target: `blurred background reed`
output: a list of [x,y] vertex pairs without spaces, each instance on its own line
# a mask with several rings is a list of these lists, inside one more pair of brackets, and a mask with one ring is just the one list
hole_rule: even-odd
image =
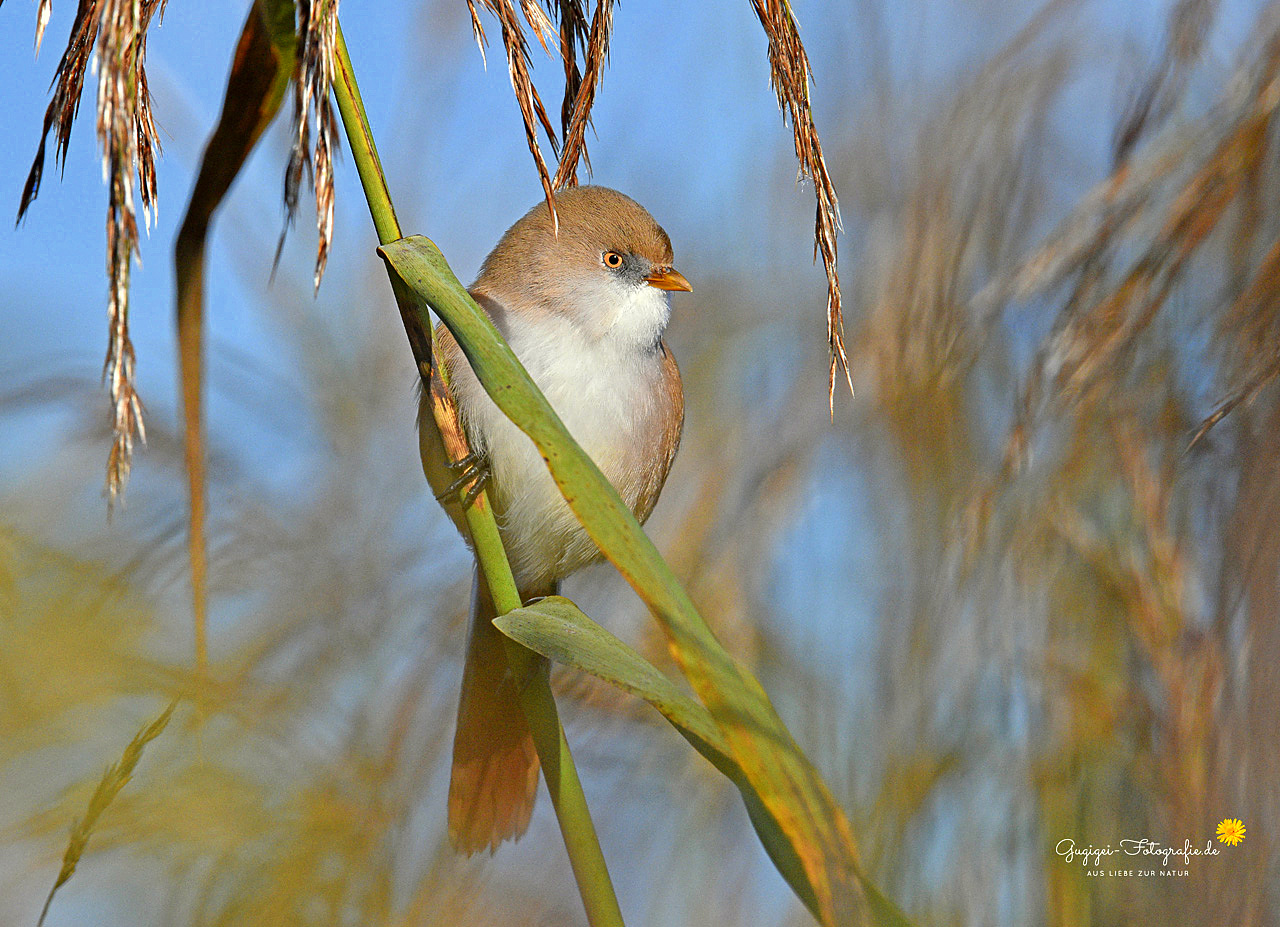
[[[617,9],[612,58],[595,111],[594,180],[631,192],[665,225],[696,294],[678,299],[671,334],[690,402],[685,443],[650,529],[729,648],[750,663],[853,819],[869,871],[919,925],[1276,924],[1280,919],[1280,282],[1280,6],[1223,0],[934,0],[795,4],[816,76],[815,113],[841,202],[847,345],[857,393],[828,418],[824,275],[811,264],[812,191],[795,189],[790,133],[779,124],[760,30],[747,4],[629,3]],[[83,863],[53,904],[48,924],[550,925],[580,922],[580,908],[545,795],[528,836],[491,859],[458,860],[444,842],[444,794],[470,572],[466,552],[427,491],[417,460],[412,369],[350,162],[339,161],[337,225],[325,285],[311,298],[312,231],[296,228],[269,284],[289,132],[278,122],[250,162],[215,227],[209,287],[213,688],[202,711],[183,706],[98,825]],[[149,433],[123,508],[108,524],[101,492],[109,426],[100,387],[103,192],[90,126],[78,126],[61,183],[53,175],[22,227],[0,237],[0,923],[33,925],[70,830],[106,766],[175,693],[190,691],[191,641],[169,252],[244,10],[177,5],[151,34],[149,66],[162,142],[160,218],[134,275],[133,330]],[[342,16],[404,228],[433,236],[465,280],[504,228],[542,195],[502,66],[482,69],[463,2],[344,5]],[[568,674],[556,686],[623,908],[631,925],[810,923],[760,850],[735,792],[644,706]],[[15,211],[54,61],[30,56],[29,8],[13,0],[0,11],[0,57],[12,63],[0,175]],[[1247,839],[1171,878],[1093,877],[1054,854],[1060,839],[1105,846],[1130,837],[1203,845],[1224,817],[1244,820]],[[662,638],[608,567],[572,580],[568,594],[664,667]],[[536,57],[535,80],[554,88],[557,66]],[[72,10],[58,3],[47,35],[66,29]],[[1148,857],[1102,868],[1163,868]]]

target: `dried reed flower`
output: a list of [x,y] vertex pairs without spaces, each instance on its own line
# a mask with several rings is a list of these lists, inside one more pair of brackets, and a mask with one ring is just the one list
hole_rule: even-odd
[[51,0],[40,0],[40,4],[38,8],[35,41],[35,48],[37,57],[41,47],[43,35],[51,15]]
[[[577,62],[577,50],[587,48],[590,27],[582,0],[558,0],[560,50],[565,72],[565,88],[561,111],[562,133],[562,144],[568,135],[569,127],[582,79],[582,75]],[[547,0],[549,6],[552,0]]]
[[841,295],[837,266],[837,232],[842,229],[836,193],[823,155],[810,104],[811,68],[800,37],[797,23],[788,0],[752,0],[752,4],[768,38],[768,51],[772,81],[780,106],[791,121],[800,177],[809,176],[814,182],[817,201],[815,227],[815,261],[821,256],[828,283],[828,336],[830,355],[829,378],[829,406],[834,416],[834,394],[837,368],[843,369],[851,394],[853,389],[844,343]]
[[[537,123],[541,125],[555,153],[559,150],[557,139],[538,92],[530,76],[527,37],[511,0],[478,0],[498,20],[507,57],[509,76],[522,114],[528,147],[533,157],[554,223],[558,227],[551,177],[537,140]],[[546,13],[531,0],[521,0],[521,8],[541,46],[546,50],[548,41],[556,32]],[[486,39],[476,8],[476,0],[467,0],[475,37],[483,56]]]
[[548,42],[554,39],[558,33],[554,24],[546,12],[533,0],[520,0],[521,8],[526,20],[532,28],[544,52],[550,53]]
[[93,793],[83,817],[74,825],[57,878],[47,897],[36,927],[43,925],[56,892],[73,875],[99,817],[130,780],[145,747],[161,733],[167,725],[176,706],[175,700],[159,716],[139,730],[124,751],[118,763],[109,766]]
[[[52,0],[39,0],[39,4],[37,12],[37,18],[35,34],[35,48],[36,56],[38,57],[42,42],[43,35],[51,14],[51,10]],[[0,0],[0,5],[3,5],[3,0]]]
[[1050,362],[1059,383],[1078,391],[1086,388],[1101,369],[1150,325],[1189,261],[1244,190],[1254,167],[1268,150],[1267,135],[1280,101],[1280,93],[1270,90],[1280,78],[1280,56],[1273,56],[1268,67],[1258,77],[1250,103],[1239,113],[1179,191],[1159,223],[1159,229],[1143,253],[1109,294],[1091,304],[1073,300],[1071,305],[1087,305],[1087,311],[1073,314],[1050,355]]
[[[1280,30],[1263,39],[1260,54],[1240,66],[1223,99],[1192,133],[1172,125],[1133,156],[1120,144],[1116,156],[1124,158],[1055,231],[1013,274],[989,284],[974,302],[978,315],[988,314],[1010,297],[1023,300],[1068,282],[1072,287],[1020,399],[1021,422],[1006,450],[1006,466],[1016,466],[1036,411],[1048,399],[1089,395],[1113,378],[1115,362],[1128,356],[1185,277],[1189,263],[1236,209],[1246,226],[1253,221],[1258,179],[1271,151],[1271,138],[1280,108]],[[1223,317],[1222,329],[1230,335],[1243,335],[1230,365],[1243,383],[1206,419],[1190,443],[1193,447],[1215,424],[1262,389],[1276,376],[1275,331],[1266,295],[1274,286],[1280,257],[1267,254],[1256,271],[1238,270],[1253,277]],[[1202,21],[1212,10],[1190,2],[1177,6],[1170,32],[1176,37],[1186,33],[1185,18]],[[1183,39],[1171,38],[1166,56],[1189,55],[1195,50]],[[1117,138],[1139,132],[1126,129]]]
[[[108,461],[107,484],[109,504],[114,504],[127,483],[135,438],[145,441],[142,405],[135,388],[135,357],[128,329],[129,265],[139,249],[134,190],[135,177],[148,230],[158,203],[154,161],[160,146],[150,108],[150,98],[145,71],[146,33],[153,15],[163,16],[165,0],[81,0],[66,48],[55,73],[55,88],[45,115],[40,143],[23,191],[18,218],[22,218],[40,189],[49,130],[55,131],[55,161],[64,163],[72,126],[77,114],[90,53],[95,54],[98,74],[97,125],[109,195],[107,238],[109,344],[103,374],[111,399],[114,438]],[[49,0],[43,0],[38,10],[36,41],[38,50],[50,10]]]
[[[565,113],[563,148],[558,169],[553,182],[555,188],[577,185],[577,162],[582,158],[590,172],[590,163],[585,144],[585,133],[608,54],[613,18],[613,0],[598,0],[585,45],[585,71],[578,77],[572,35],[581,40],[582,12],[576,4],[566,3],[565,8],[573,8],[562,18],[562,36],[568,34],[572,39],[562,42],[562,54],[565,58],[566,78]],[[573,102],[570,110],[570,88],[573,92]]]
[[[285,182],[286,232],[295,217],[304,169],[309,169],[316,200],[317,252],[313,286],[318,290],[323,277],[331,244],[334,218],[334,182],[332,157],[337,145],[337,122],[333,113],[330,91],[333,75],[333,61],[336,47],[338,0],[302,0],[298,4],[299,51],[296,59],[294,124],[295,138],[288,163]],[[276,256],[278,262],[284,239],[282,233]],[[310,150],[313,131],[315,136],[314,153]]]

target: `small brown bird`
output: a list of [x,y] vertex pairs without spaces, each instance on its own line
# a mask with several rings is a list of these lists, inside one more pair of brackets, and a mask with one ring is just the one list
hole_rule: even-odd
[[[683,422],[683,393],[677,364],[662,339],[670,312],[667,291],[690,291],[692,286],[672,265],[673,253],[668,236],[646,210],[620,192],[586,185],[557,193],[558,234],[545,204],[539,203],[507,231],[487,258],[471,291],[569,429],[642,523],[652,511],[678,448]],[[474,583],[467,653],[458,712],[448,806],[450,839],[457,851],[469,854],[521,835],[527,828],[536,794],[539,766],[532,738],[507,669],[501,635],[491,624],[496,612],[482,578]],[[438,344],[449,368],[462,425],[472,449],[488,464],[490,498],[523,601],[556,593],[563,579],[602,556],[566,504],[532,441],[498,409],[477,381],[455,340],[441,327]],[[419,430],[423,441],[439,440],[429,423]],[[446,476],[428,471],[434,489],[448,484]]]

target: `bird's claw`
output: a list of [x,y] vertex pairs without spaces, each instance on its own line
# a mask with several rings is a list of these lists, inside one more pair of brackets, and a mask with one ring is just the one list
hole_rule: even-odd
[[446,465],[449,469],[456,470],[466,470],[474,468],[482,464],[484,460],[484,456],[479,452],[472,450],[465,456],[457,460],[448,461]]
[[484,489],[490,477],[489,459],[473,451],[465,457],[447,464],[450,469],[460,471],[460,475],[445,489],[435,495],[438,502],[447,503],[466,486],[467,490],[462,502],[463,509],[470,506]]

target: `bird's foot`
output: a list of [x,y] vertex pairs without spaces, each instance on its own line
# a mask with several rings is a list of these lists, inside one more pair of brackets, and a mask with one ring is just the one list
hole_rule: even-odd
[[467,490],[462,502],[464,509],[471,505],[487,485],[491,474],[488,458],[481,454],[473,452],[458,460],[449,462],[449,469],[459,472],[459,476],[445,489],[436,495],[438,501],[445,504],[466,486]]

